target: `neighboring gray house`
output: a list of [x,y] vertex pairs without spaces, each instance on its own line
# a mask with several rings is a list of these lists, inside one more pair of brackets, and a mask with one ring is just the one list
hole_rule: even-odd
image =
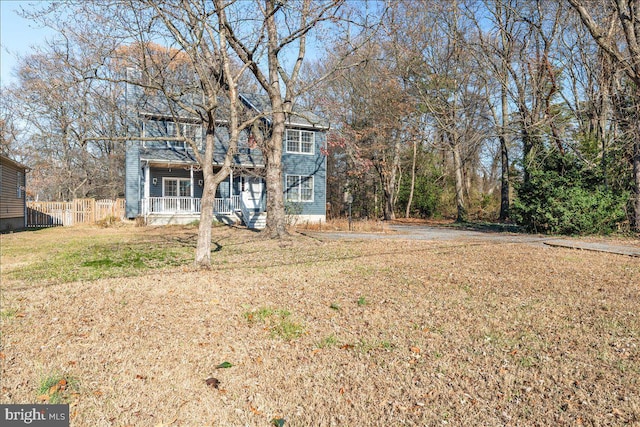
[[[203,175],[190,147],[181,142],[171,141],[133,141],[128,144],[126,154],[126,213],[128,218],[143,217],[148,224],[188,223],[198,219],[203,188]],[[326,218],[326,160],[325,151],[327,123],[311,113],[290,116],[283,143],[283,181],[286,205],[297,221],[324,222]],[[263,179],[264,161],[261,151],[252,144],[245,133],[241,135],[231,174],[217,189],[214,211],[217,216],[242,220],[249,228],[263,228],[266,221],[266,186]],[[185,118],[176,123],[167,115],[140,110],[138,116],[142,137],[176,136],[178,125],[182,133],[202,144],[203,134],[201,125],[193,119]],[[217,128],[214,164],[221,165],[228,146],[228,134],[226,128],[222,125]],[[246,107],[259,115],[269,111],[261,97],[253,95],[242,95],[241,100]]]
[[27,167],[4,156],[0,155],[0,231],[18,230],[26,227],[26,196],[25,192]]

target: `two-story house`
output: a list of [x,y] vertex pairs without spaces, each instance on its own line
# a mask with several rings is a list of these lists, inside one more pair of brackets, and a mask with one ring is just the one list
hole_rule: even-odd
[[[203,141],[202,125],[192,118],[186,117],[176,120],[166,114],[141,110],[137,114],[141,139],[128,142],[125,161],[126,185],[126,214],[128,218],[142,217],[147,224],[183,224],[198,220],[201,207],[200,202],[203,190],[203,174],[190,146],[182,141],[160,140],[163,136],[174,137],[181,134],[189,137],[201,145]],[[327,123],[310,112],[298,112],[289,117],[283,142],[283,184],[286,209],[295,221],[324,222],[326,217],[326,160],[325,151]],[[228,178],[218,186],[213,214],[221,221],[242,220],[249,228],[263,228],[266,221],[266,186],[263,179],[265,163],[262,154],[244,131],[238,143],[238,153],[234,156],[232,171]],[[222,120],[216,130],[214,165],[221,165],[228,148],[229,136]],[[241,95],[242,104],[256,115],[268,112],[264,99],[255,95]]]

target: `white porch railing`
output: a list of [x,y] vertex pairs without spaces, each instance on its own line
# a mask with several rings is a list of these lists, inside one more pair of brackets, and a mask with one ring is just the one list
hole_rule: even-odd
[[[153,214],[174,214],[178,213],[182,214],[186,213],[199,214],[201,211],[201,199],[197,198],[183,197],[150,197],[142,199],[142,215],[146,216]],[[240,196],[235,195],[229,198],[216,198],[214,201],[214,213],[228,214],[240,209]]]
[[239,195],[235,195],[229,198],[216,198],[214,201],[214,213],[228,214],[239,210],[241,204]]

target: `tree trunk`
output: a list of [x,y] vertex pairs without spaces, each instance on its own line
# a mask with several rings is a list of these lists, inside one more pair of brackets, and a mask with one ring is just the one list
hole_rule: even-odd
[[504,134],[500,136],[501,162],[501,201],[499,219],[502,221],[508,220],[510,213],[510,195],[509,172],[509,163],[507,142]]
[[[509,171],[509,162],[507,138],[507,131],[509,123],[509,119],[507,91],[507,71],[506,60],[503,58],[503,65],[502,69],[504,81],[501,88],[501,108],[502,122],[499,139],[500,143],[501,157],[501,202],[499,218],[502,221],[508,220],[510,213],[510,194]],[[503,31],[503,38],[506,38],[506,36]],[[506,41],[503,40],[503,45],[506,45]]]
[[194,263],[196,267],[203,269],[211,269],[211,246],[212,226],[214,211],[215,194],[218,186],[229,174],[230,155],[235,151],[235,144],[230,144],[229,149],[232,152],[227,154],[224,165],[217,173],[213,173],[213,155],[215,143],[215,126],[211,121],[206,125],[205,153],[201,163],[203,172],[203,180],[204,184],[203,193],[201,201],[201,209],[199,225],[195,259]]
[[495,2],[496,11],[496,15],[500,29],[500,35],[501,73],[500,78],[501,82],[501,123],[499,139],[500,143],[501,159],[501,176],[500,207],[499,220],[504,221],[509,218],[510,202],[509,173],[509,165],[507,139],[507,132],[509,119],[508,102],[508,92],[507,92],[509,76],[509,61],[511,57],[511,53],[506,26],[509,23],[510,11],[503,9],[501,1]]
[[459,145],[455,143],[452,148],[455,177],[456,200],[457,210],[457,222],[465,222],[467,219],[467,215],[464,196],[464,179],[462,162]]
[[417,141],[414,141],[413,146],[413,154],[412,163],[411,178],[410,191],[406,208],[405,217],[408,218],[410,217],[410,210],[412,203],[414,194],[415,182],[416,163],[417,151]]
[[[267,212],[267,223],[264,231],[270,238],[281,238],[287,235],[284,203],[282,167],[283,139],[286,119],[285,106],[291,107],[283,102],[280,77],[281,66],[278,58],[279,46],[277,24],[275,18],[276,2],[272,0],[265,0],[265,8],[267,15],[265,22],[267,37],[268,83],[266,88],[269,96],[272,110],[272,121],[271,132],[266,149]],[[301,51],[304,45],[301,40]]]
[[201,202],[201,209],[197,241],[195,260],[196,267],[203,269],[211,269],[211,242],[212,230],[213,212],[216,186],[213,181],[213,171],[204,171],[204,187]]
[[273,126],[266,152],[267,218],[266,228],[263,233],[272,238],[280,238],[285,237],[288,233],[286,227],[286,219],[284,205],[284,189],[282,171],[282,163],[283,141],[285,116],[282,112],[273,114]]
[[634,209],[632,221],[632,229],[639,233],[640,233],[640,131],[639,134],[636,138],[634,145],[633,154],[633,171],[634,183],[633,206]]
[[396,186],[397,173],[399,168],[400,158],[400,151],[401,145],[400,138],[396,137],[395,139],[392,162],[389,170],[383,169],[381,174],[384,196],[385,196],[383,212],[384,220],[395,220],[395,208],[394,203],[397,185]]
[[202,162],[203,176],[203,194],[201,200],[201,209],[196,250],[194,263],[196,267],[203,269],[211,269],[211,242],[213,213],[215,194],[217,184],[214,179],[213,166],[214,139],[215,129],[209,122],[206,127],[204,161]]

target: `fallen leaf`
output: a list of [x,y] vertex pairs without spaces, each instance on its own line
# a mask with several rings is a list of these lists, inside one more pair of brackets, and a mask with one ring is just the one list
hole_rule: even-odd
[[351,344],[345,344],[340,347],[342,349],[352,349],[355,347]]
[[134,378],[138,379],[143,380],[147,379],[147,377],[139,374],[136,374],[136,377]]
[[411,346],[413,347],[410,347],[411,352],[418,354],[422,353],[420,348],[416,346]]
[[48,391],[49,396],[53,395],[59,391],[60,386],[57,384],[55,385],[50,387]]
[[15,316],[15,317],[20,318],[24,318],[26,316],[25,313],[17,313]]
[[262,415],[262,412],[253,407],[250,403],[249,406],[249,407],[252,412],[257,415]]
[[46,394],[42,394],[42,395],[37,396],[37,400],[42,401],[48,402],[50,398],[50,396]]
[[220,382],[219,380],[213,377],[211,377],[205,380],[207,385],[212,387],[218,389]]
[[225,362],[222,363],[216,366],[216,369],[220,369],[229,368],[233,366],[230,362],[225,361]]
[[612,411],[613,414],[618,417],[621,417],[625,414],[622,411],[616,408],[613,408]]

